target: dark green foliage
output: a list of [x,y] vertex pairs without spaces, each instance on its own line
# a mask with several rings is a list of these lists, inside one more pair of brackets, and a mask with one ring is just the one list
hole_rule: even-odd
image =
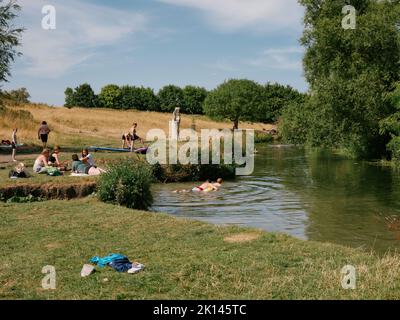
[[299,104],[300,103],[304,103],[305,98],[305,94],[303,94],[294,89],[290,86],[286,86],[275,83],[269,83],[264,86],[262,102],[260,105],[260,108],[256,114],[256,120],[260,122],[269,123],[278,121],[278,120],[282,113],[282,109],[293,103]]
[[176,107],[182,107],[184,102],[184,98],[183,91],[180,87],[173,85],[169,85],[164,87],[158,92],[158,97],[160,104],[160,110],[163,112],[173,112]]
[[388,136],[390,140],[386,147],[391,154],[392,159],[400,162],[400,83],[398,83],[394,91],[387,95],[386,100],[395,110],[390,116],[384,119],[380,123],[380,134]]
[[212,180],[215,181],[219,178],[227,180],[234,179],[236,166],[235,165],[215,164],[210,164],[204,165],[200,164],[196,165],[181,165],[183,164],[158,165],[158,164],[153,166],[153,174],[156,180],[163,182],[175,182],[198,181]]
[[24,30],[23,28],[16,28],[14,25],[14,21],[17,17],[17,13],[20,11],[21,7],[14,0],[10,1],[6,1],[0,0],[0,83],[6,81],[8,76],[10,76],[10,65],[14,60],[16,56],[20,54],[15,48],[20,45],[20,39],[21,35]]
[[153,199],[150,188],[153,177],[151,168],[146,164],[142,162],[135,162],[131,159],[126,159],[117,164],[112,165],[107,172],[100,177],[98,184],[97,191],[99,199],[104,202],[116,204],[133,209],[147,210],[152,205]]
[[253,121],[257,119],[257,112],[261,107],[263,96],[263,90],[262,86],[253,81],[243,79],[241,80],[232,79],[223,83],[214,90],[210,92],[205,101],[204,107],[204,111],[206,115],[214,119],[219,120],[228,119],[233,122],[233,125],[237,130],[239,121]]
[[30,203],[44,201],[43,199],[38,197],[34,197],[33,195],[29,195],[27,196],[14,196],[10,198],[5,202],[10,203]]
[[86,83],[79,86],[74,89],[68,87],[65,91],[65,107],[70,108],[74,107],[91,108],[96,107],[97,99],[95,94],[93,90],[89,84]]
[[274,138],[271,134],[260,132],[255,132],[254,142],[257,143],[272,143],[274,139]]
[[206,89],[204,88],[192,86],[186,86],[183,90],[183,104],[181,108],[181,112],[183,113],[190,114],[203,114],[203,108],[204,102],[208,94]]
[[145,111],[160,111],[159,102],[154,92],[151,88],[128,86],[121,87],[121,105],[123,109],[135,109]]
[[[336,147],[345,150],[354,157],[370,158],[379,156],[385,153],[385,146],[388,141],[386,135],[379,131],[379,123],[393,112],[393,107],[385,100],[386,94],[393,90],[394,84],[400,80],[400,39],[398,26],[400,19],[399,1],[386,2],[362,1],[344,1],[300,0],[306,9],[305,20],[306,28],[301,41],[307,50],[304,58],[305,74],[310,86],[311,95],[304,105],[292,105],[285,109],[280,132],[287,142],[304,142],[312,146]],[[342,7],[350,3],[357,9],[357,25],[355,30],[344,30],[341,24],[342,16]]]

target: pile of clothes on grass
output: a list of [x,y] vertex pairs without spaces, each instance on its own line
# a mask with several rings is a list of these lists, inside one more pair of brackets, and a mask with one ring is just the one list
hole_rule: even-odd
[[[91,258],[89,262],[101,268],[108,266],[112,268],[118,272],[126,272],[132,274],[139,272],[145,268],[143,264],[132,262],[125,256],[120,254],[109,254],[108,256],[102,257],[95,256]],[[93,265],[85,264],[81,272],[81,276],[84,277],[89,275],[94,272],[95,269]]]

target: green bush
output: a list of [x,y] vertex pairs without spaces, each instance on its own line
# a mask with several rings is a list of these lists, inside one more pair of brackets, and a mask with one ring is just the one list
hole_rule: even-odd
[[100,177],[97,189],[98,196],[101,201],[121,205],[133,209],[146,210],[151,206],[153,199],[150,188],[153,177],[151,168],[146,164],[141,162],[137,163],[130,159],[126,159],[119,163],[111,166],[107,172]]
[[254,142],[257,143],[272,143],[274,139],[273,135],[272,135],[268,133],[257,132],[255,133]]
[[215,164],[205,165],[200,164],[194,165],[171,164],[169,165],[157,165],[153,166],[153,174],[156,180],[163,182],[184,182],[193,181],[216,180],[219,178],[226,180],[231,180],[235,178],[235,173],[236,165]]

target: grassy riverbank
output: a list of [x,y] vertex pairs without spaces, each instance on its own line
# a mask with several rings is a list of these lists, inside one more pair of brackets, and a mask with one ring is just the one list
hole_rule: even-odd
[[[257,299],[355,299],[400,298],[400,257],[394,256],[378,257],[374,255],[336,245],[302,241],[283,235],[235,227],[220,227],[193,221],[179,220],[163,214],[134,211],[101,203],[93,199],[68,201],[53,201],[28,204],[0,204],[0,298],[6,299]],[[133,260],[144,263],[147,269],[136,275],[120,274],[110,269],[100,270],[87,278],[80,278],[80,271],[83,264],[94,255],[105,255],[112,252],[126,254]],[[345,290],[341,288],[340,269],[348,263],[357,268],[357,290]],[[42,268],[45,264],[55,266],[57,274],[57,290],[47,292],[41,288]]]

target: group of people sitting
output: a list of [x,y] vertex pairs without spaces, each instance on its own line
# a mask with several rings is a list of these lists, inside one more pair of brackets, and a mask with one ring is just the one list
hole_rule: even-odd
[[68,161],[60,161],[60,150],[61,150],[59,146],[55,146],[52,152],[48,149],[46,147],[36,159],[34,163],[33,170],[35,173],[42,174],[52,172],[55,168],[62,173],[67,171],[71,171],[76,174],[83,174],[92,176],[99,175],[106,172],[106,171],[96,166],[92,154],[90,154],[88,149],[83,149],[80,157],[76,154],[72,154],[72,161],[71,168],[68,167]]

